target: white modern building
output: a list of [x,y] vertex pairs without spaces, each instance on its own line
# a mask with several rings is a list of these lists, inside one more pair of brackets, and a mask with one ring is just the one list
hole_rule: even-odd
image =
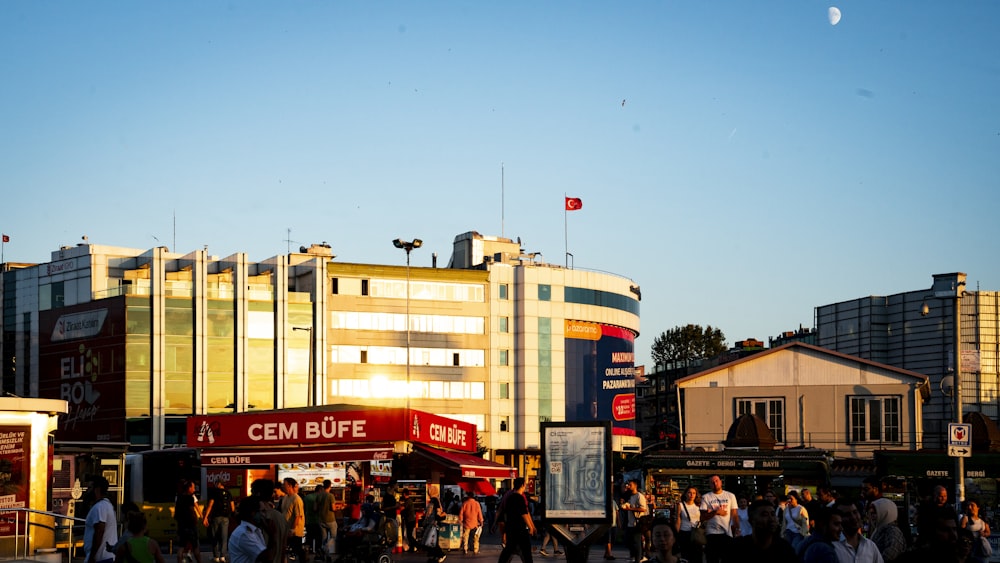
[[340,263],[325,244],[254,263],[243,252],[220,258],[201,250],[180,254],[161,247],[144,250],[89,244],[55,250],[47,263],[2,265],[2,390],[21,396],[67,399],[70,412],[60,418],[58,437],[62,440],[129,442],[137,449],[170,447],[185,442],[185,420],[188,415],[276,409],[332,404],[410,407],[475,423],[483,446],[507,463],[524,465],[538,448],[540,421],[613,419],[618,450],[640,450],[634,431],[634,339],[639,330],[639,286],[626,277],[547,264],[522,251],[518,242],[471,232],[456,236],[449,268]]

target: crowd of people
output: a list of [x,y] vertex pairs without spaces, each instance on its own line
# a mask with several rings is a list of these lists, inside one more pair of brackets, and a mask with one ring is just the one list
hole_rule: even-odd
[[[696,487],[687,487],[676,504],[662,509],[650,522],[648,537],[640,530],[637,541],[630,519],[619,534],[630,550],[630,558],[636,563],[891,563],[984,563],[992,553],[988,539],[991,533],[988,522],[979,516],[979,504],[973,500],[965,501],[961,515],[950,505],[947,488],[939,487],[918,507],[901,515],[895,502],[882,496],[882,483],[874,477],[867,479],[856,496],[842,496],[828,487],[818,487],[814,498],[810,489],[790,490],[778,496],[769,490],[750,499],[725,491],[721,477],[716,474],[709,479],[709,489],[701,494]],[[624,512],[635,506],[635,485],[627,482],[619,509]],[[910,511],[918,532],[915,538],[910,537]],[[613,559],[610,542],[604,558]]]
[[[615,500],[614,521],[607,538],[604,559],[616,559],[611,549],[617,541],[629,549],[631,563],[885,563],[889,562],[982,563],[989,559],[991,529],[975,500],[966,501],[960,514],[953,508],[945,487],[936,487],[928,500],[903,512],[892,499],[882,497],[883,485],[877,478],[866,479],[857,495],[840,495],[828,487],[817,487],[815,498],[809,488],[776,494],[769,490],[748,499],[724,490],[722,477],[713,474],[704,493],[689,485],[675,504],[655,510],[636,479],[626,480]],[[253,481],[250,495],[236,503],[222,482],[209,489],[203,509],[189,480],[179,484],[175,512],[179,563],[202,563],[197,523],[208,529],[214,563],[307,563],[316,554],[329,555],[381,533],[397,538],[399,527],[386,530],[378,526],[387,522],[401,526],[405,550],[425,552],[429,562],[442,563],[447,557],[437,533],[450,513],[460,526],[460,552],[478,554],[484,529],[500,536],[500,563],[517,558],[532,563],[534,556],[563,555],[557,538],[545,528],[540,503],[526,494],[524,478],[514,479],[511,489],[479,499],[470,493],[441,495],[438,485],[427,485],[426,503],[419,503],[409,488],[384,490],[378,503],[373,495],[349,494],[345,502],[338,502],[328,480],[306,493],[292,477],[277,483],[264,479]],[[98,475],[88,490],[90,504],[84,536],[85,563],[165,563],[158,543],[147,535],[145,515],[129,509],[124,533],[119,537],[113,504],[107,499],[108,483]],[[911,521],[915,523],[916,537],[910,537]]]

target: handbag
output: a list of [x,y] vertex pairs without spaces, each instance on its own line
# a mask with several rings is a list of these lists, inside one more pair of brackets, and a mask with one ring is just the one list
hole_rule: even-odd
[[422,540],[422,544],[426,547],[436,547],[438,543],[438,530],[436,526],[427,527]]
[[691,528],[691,541],[695,544],[701,546],[705,546],[707,542],[707,537],[704,529],[699,525]]

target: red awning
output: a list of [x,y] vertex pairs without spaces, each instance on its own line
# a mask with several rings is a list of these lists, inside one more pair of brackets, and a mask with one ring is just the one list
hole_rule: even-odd
[[472,455],[442,450],[425,446],[415,443],[415,452],[450,469],[459,471],[458,477],[469,479],[509,479],[517,477],[517,469]]
[[470,479],[468,480],[459,480],[458,485],[462,490],[475,495],[496,495],[496,488],[487,480],[483,479]]
[[228,449],[214,449],[206,448],[201,450],[201,461],[203,466],[264,465],[282,463],[309,463],[384,460],[391,460],[393,456],[393,444],[369,444],[367,445],[350,445],[315,448],[274,448],[258,449],[252,448]]

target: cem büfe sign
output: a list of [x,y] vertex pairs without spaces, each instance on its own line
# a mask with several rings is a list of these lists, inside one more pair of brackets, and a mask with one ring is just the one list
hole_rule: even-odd
[[398,408],[354,411],[278,412],[222,415],[193,416],[188,419],[187,443],[204,447],[282,446],[302,446],[410,440],[434,446],[463,451],[476,451],[476,425],[429,413]]

